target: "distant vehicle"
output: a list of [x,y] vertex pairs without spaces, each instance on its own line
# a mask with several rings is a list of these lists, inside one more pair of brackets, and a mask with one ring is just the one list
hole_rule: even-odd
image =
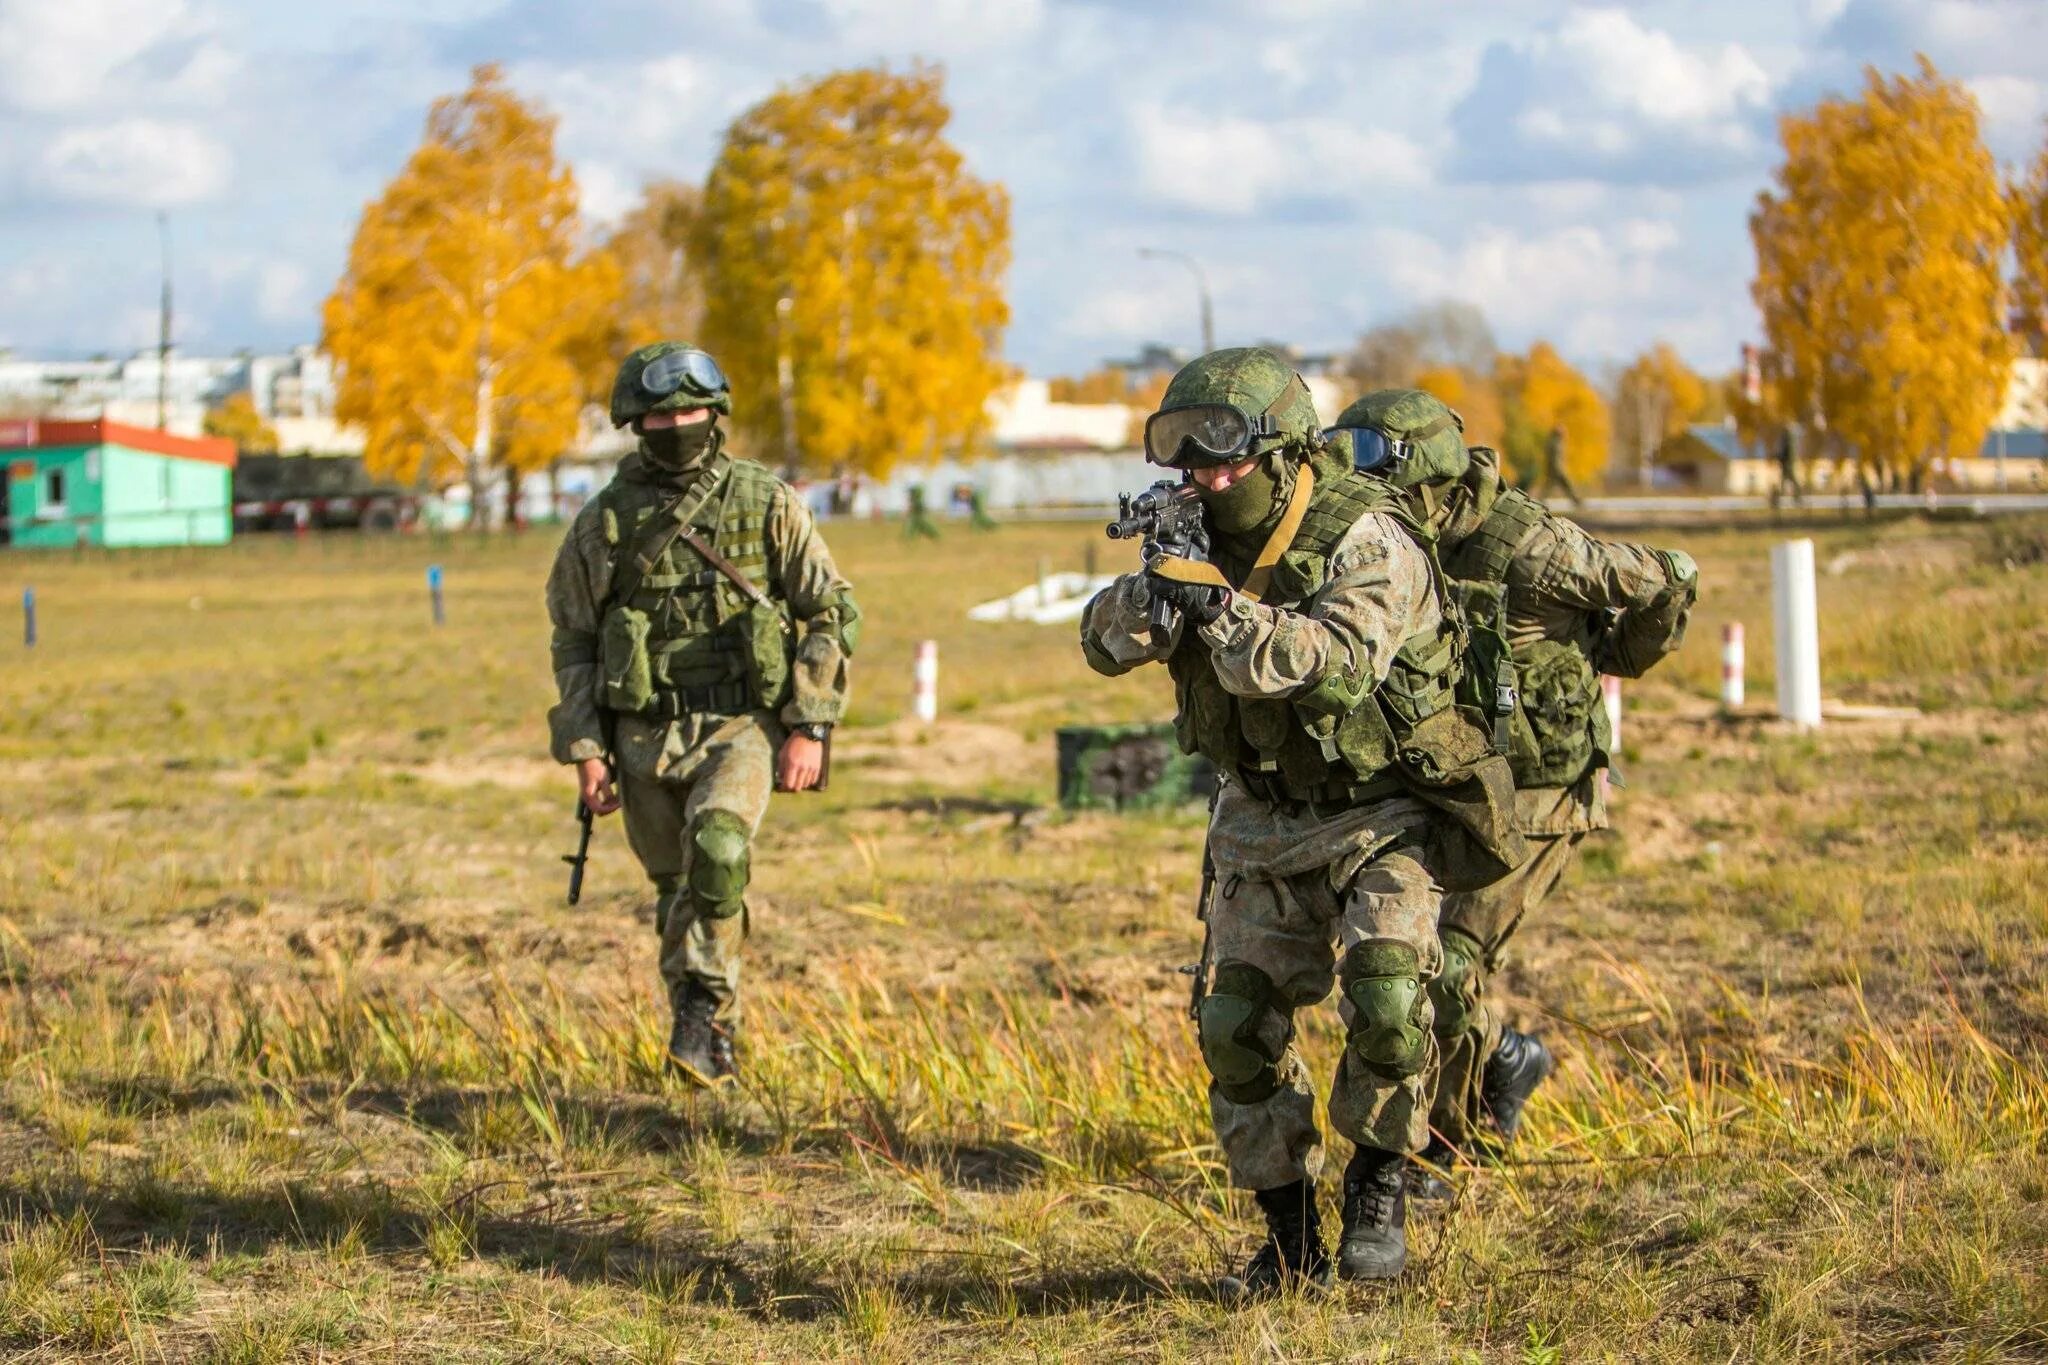
[[244,453],[235,468],[233,483],[233,521],[237,532],[350,529],[368,532],[390,532],[413,527],[421,516],[421,499],[417,493],[367,475],[360,457],[344,455],[258,454]]

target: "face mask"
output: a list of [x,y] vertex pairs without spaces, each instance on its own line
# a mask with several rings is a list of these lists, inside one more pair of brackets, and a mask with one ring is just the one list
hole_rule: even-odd
[[663,469],[680,470],[691,468],[701,460],[711,441],[715,423],[708,420],[687,425],[652,429],[641,432],[641,436],[652,462]]
[[1220,491],[1201,490],[1199,496],[1216,530],[1224,534],[1242,534],[1259,526],[1273,510],[1280,486],[1271,469],[1269,460],[1262,458],[1252,471]]

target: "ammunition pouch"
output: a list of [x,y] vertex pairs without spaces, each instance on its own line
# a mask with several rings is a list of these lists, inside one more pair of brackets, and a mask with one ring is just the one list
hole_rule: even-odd
[[1397,940],[1374,939],[1361,942],[1348,949],[1339,967],[1340,990],[1352,1009],[1347,1025],[1347,1050],[1368,1070],[1381,1077],[1398,1081],[1420,1074],[1428,1060],[1430,1002],[1421,982],[1419,956],[1413,947]]
[[602,673],[602,705],[615,712],[638,713],[648,706],[655,698],[652,656],[649,645],[652,620],[646,613],[626,605],[615,605],[606,612],[600,628],[599,656]]
[[772,601],[761,601],[750,604],[739,619],[738,628],[743,632],[745,648],[743,656],[746,678],[755,705],[762,709],[777,710],[788,700],[792,687],[793,633],[785,610]]

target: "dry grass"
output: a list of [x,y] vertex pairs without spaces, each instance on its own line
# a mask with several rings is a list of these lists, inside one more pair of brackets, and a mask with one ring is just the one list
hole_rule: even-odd
[[[1192,955],[1196,820],[1050,814],[1052,726],[1159,714],[1158,678],[1096,686],[1065,629],[968,625],[963,607],[1016,586],[1041,556],[1078,568],[1089,526],[1018,526],[907,555],[888,526],[834,529],[874,622],[831,794],[780,802],[764,837],[746,1019],[747,1089],[708,1097],[663,1083],[645,890],[615,829],[605,831],[580,912],[559,905],[569,786],[538,754],[548,683],[537,593],[551,541],[246,544],[222,553],[6,558],[39,588],[45,643],[0,672],[0,1356],[34,1360],[921,1358],[2002,1359],[2048,1354],[2048,786],[2041,777],[2048,567],[2011,553],[2015,533],[1905,523],[1822,538],[1829,691],[1853,700],[1927,704],[1925,719],[1794,736],[1712,715],[1719,621],[1746,620],[1759,693],[1769,652],[1762,535],[1681,537],[1710,575],[1695,642],[1661,679],[1634,689],[1621,820],[1529,933],[1509,984],[1566,1059],[1509,1167],[1467,1173],[1454,1207],[1415,1214],[1416,1271],[1397,1287],[1227,1312],[1206,1286],[1250,1242],[1247,1204],[1222,1186],[1174,967]],[[938,638],[949,719],[930,733],[905,725],[911,645]],[[452,623],[427,627],[422,568],[446,564]],[[1309,1046],[1327,1061],[1337,1040],[1318,1016]]]

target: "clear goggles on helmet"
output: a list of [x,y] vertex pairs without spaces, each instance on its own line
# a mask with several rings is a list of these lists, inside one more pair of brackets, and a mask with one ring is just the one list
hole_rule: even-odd
[[1375,428],[1336,427],[1328,429],[1323,433],[1326,444],[1348,439],[1351,448],[1353,467],[1362,472],[1372,471],[1405,461],[1411,453],[1411,443],[1390,436]]
[[641,371],[638,382],[643,391],[656,398],[666,398],[685,388],[695,395],[708,399],[729,392],[729,382],[715,361],[705,352],[692,348],[664,353],[650,361]]
[[1221,403],[1196,405],[1157,412],[1146,421],[1143,445],[1148,462],[1179,469],[1230,463],[1243,456],[1255,439],[1279,434],[1278,419],[1270,412],[1253,417],[1233,406]]

